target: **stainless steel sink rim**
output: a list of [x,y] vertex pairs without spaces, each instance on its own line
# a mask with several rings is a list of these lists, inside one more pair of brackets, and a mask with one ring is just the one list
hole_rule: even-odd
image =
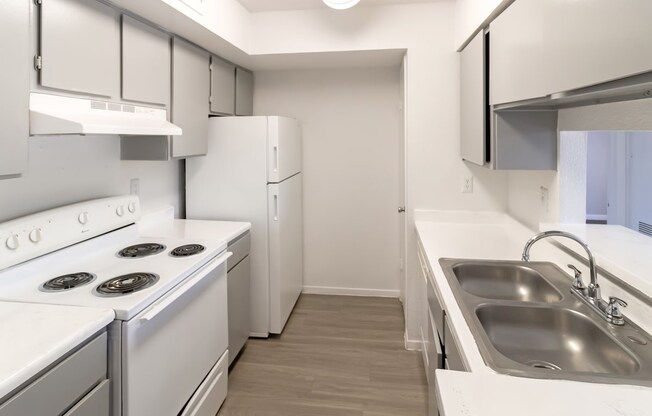
[[[650,335],[628,320],[624,326],[616,326],[607,323],[586,305],[570,293],[571,278],[554,264],[546,262],[532,262],[489,260],[455,259],[441,258],[440,263],[455,297],[475,339],[485,363],[496,372],[531,378],[560,379],[617,384],[628,384],[648,386],[652,387],[652,347]],[[504,355],[496,348],[476,314],[477,309],[491,305],[566,310],[586,318],[633,360],[639,367],[635,373],[626,375],[583,371],[569,371],[556,363],[540,360],[540,366],[525,365]],[[545,302],[493,299],[476,296],[464,290],[453,272],[453,267],[465,263],[479,265],[502,265],[531,268],[539,272],[544,279],[563,295],[558,302]],[[633,337],[645,343],[634,342]],[[549,367],[560,367],[554,369]]]

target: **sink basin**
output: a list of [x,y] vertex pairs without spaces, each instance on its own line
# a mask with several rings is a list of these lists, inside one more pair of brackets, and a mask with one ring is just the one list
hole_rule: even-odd
[[591,308],[571,292],[571,277],[556,265],[548,262],[531,262],[499,260],[452,259],[441,258],[439,262],[452,291],[486,364],[497,372],[524,377],[652,386],[652,337],[628,319],[623,326],[609,324]]
[[517,362],[530,367],[564,371],[627,375],[635,373],[641,368],[635,358],[589,318],[582,314],[568,309],[540,307],[491,305],[478,307],[476,314],[489,340],[500,353]]
[[462,289],[470,294],[484,298],[508,300],[551,303],[560,301],[562,296],[538,271],[526,266],[510,264],[490,263],[460,263],[453,267],[453,271]]

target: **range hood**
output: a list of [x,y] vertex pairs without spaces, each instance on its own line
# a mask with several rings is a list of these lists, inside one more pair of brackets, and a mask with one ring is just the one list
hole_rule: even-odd
[[511,109],[522,110],[550,110],[570,108],[610,103],[652,98],[652,72],[649,72],[574,90],[556,93],[543,97],[535,99],[512,103],[496,105],[494,110],[507,110]]
[[127,136],[132,135],[157,136],[182,135],[182,129],[166,120],[166,109],[144,107],[132,105],[38,93],[30,93],[30,135],[43,135],[94,134]]

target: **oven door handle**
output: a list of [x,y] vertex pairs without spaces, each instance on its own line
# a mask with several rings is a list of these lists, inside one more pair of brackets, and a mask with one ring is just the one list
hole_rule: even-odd
[[153,319],[171,304],[190,290],[216,268],[227,260],[232,254],[231,252],[227,252],[222,255],[217,257],[209,262],[199,273],[194,276],[182,287],[173,289],[171,294],[150,307],[139,319],[142,324]]

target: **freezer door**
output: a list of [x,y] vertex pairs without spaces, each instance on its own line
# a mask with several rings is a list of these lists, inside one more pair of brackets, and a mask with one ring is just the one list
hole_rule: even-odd
[[278,183],[296,174],[302,170],[302,149],[301,130],[297,120],[290,118],[274,116],[268,118],[268,183]]
[[303,222],[302,203],[302,175],[298,174],[278,184],[272,184],[268,185],[269,209],[269,243],[270,295],[270,333],[280,334],[302,290],[303,284],[303,233],[302,226]]

